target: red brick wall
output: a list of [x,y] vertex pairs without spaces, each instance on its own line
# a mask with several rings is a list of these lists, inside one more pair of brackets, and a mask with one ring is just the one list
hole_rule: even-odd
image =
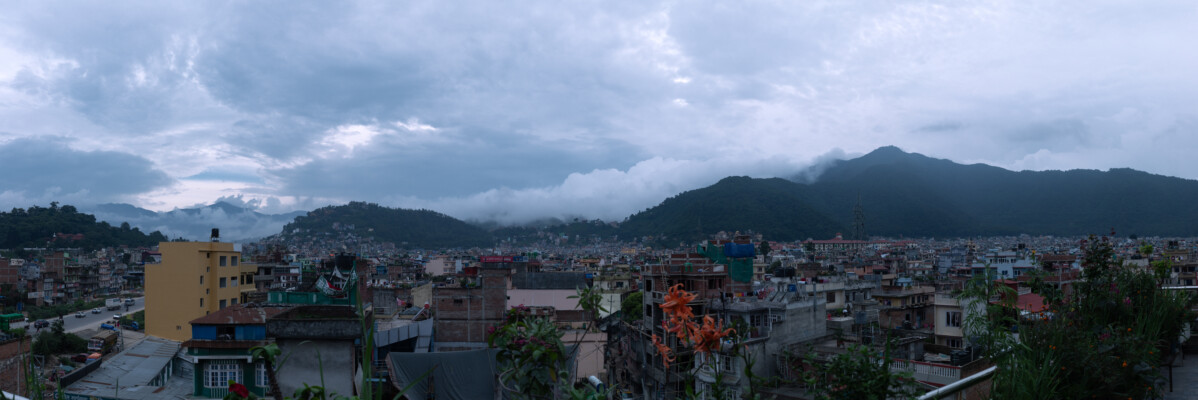
[[4,258],[0,258],[0,284],[17,284],[19,281],[19,268],[10,264],[9,259]]
[[507,299],[507,287],[510,276],[510,270],[481,269],[480,273],[481,288],[439,287],[433,289],[432,306],[436,322],[435,328],[436,342],[486,342],[486,328],[499,325],[503,323]]
[[[18,394],[24,396],[28,395],[24,381],[23,366],[31,347],[31,341],[20,341],[14,340],[0,344],[0,390]],[[26,355],[26,357],[21,357],[21,355]]]

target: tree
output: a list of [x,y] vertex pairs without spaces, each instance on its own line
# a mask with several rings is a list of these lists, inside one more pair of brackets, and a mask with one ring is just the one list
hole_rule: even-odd
[[845,400],[868,399],[876,400],[897,399],[914,399],[921,392],[909,372],[899,373],[893,372],[890,367],[893,360],[890,356],[891,345],[888,341],[880,355],[874,353],[875,349],[865,346],[851,346],[847,352],[835,356],[825,362],[814,361],[814,355],[809,356],[808,361],[813,368],[811,372],[806,378],[807,383],[813,387],[816,399]]
[[761,254],[763,258],[768,257],[769,254],[772,250],[770,245],[768,241],[762,241],[759,246],[758,250]]
[[270,396],[278,400],[283,398],[276,374],[276,367],[282,363],[279,359],[281,351],[277,344],[271,343],[264,346],[258,346],[251,348],[251,355],[255,361],[259,361],[264,363],[269,382]]
[[621,313],[624,320],[630,322],[641,320],[643,317],[643,313],[641,309],[643,305],[643,292],[639,291],[630,294],[621,302]]

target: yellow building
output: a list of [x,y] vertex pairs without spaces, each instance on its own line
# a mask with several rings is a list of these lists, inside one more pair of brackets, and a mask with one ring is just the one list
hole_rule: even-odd
[[218,242],[163,242],[159,244],[161,263],[145,265],[145,306],[146,334],[183,342],[191,338],[190,321],[238,302],[241,297],[241,280],[240,252],[235,251],[232,243]]

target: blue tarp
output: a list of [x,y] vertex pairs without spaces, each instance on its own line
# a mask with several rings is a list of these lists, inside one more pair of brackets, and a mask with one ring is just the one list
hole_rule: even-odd
[[726,243],[724,246],[724,256],[730,258],[751,258],[755,256],[755,247],[751,244],[746,244]]

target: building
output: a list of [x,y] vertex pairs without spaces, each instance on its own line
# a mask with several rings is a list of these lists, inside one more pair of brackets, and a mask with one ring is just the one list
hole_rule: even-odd
[[240,252],[235,250],[232,243],[212,241],[208,242],[162,242],[158,247],[163,259],[159,264],[145,264],[146,294],[146,334],[182,342],[191,338],[189,321],[238,303],[241,296],[241,288],[239,283],[242,273],[240,266]]
[[881,306],[879,321],[881,327],[891,329],[901,328],[906,329],[916,329],[929,328],[934,321],[933,315],[929,315],[933,310],[934,287],[917,286],[915,287],[885,287],[879,292],[874,292],[873,297]]

